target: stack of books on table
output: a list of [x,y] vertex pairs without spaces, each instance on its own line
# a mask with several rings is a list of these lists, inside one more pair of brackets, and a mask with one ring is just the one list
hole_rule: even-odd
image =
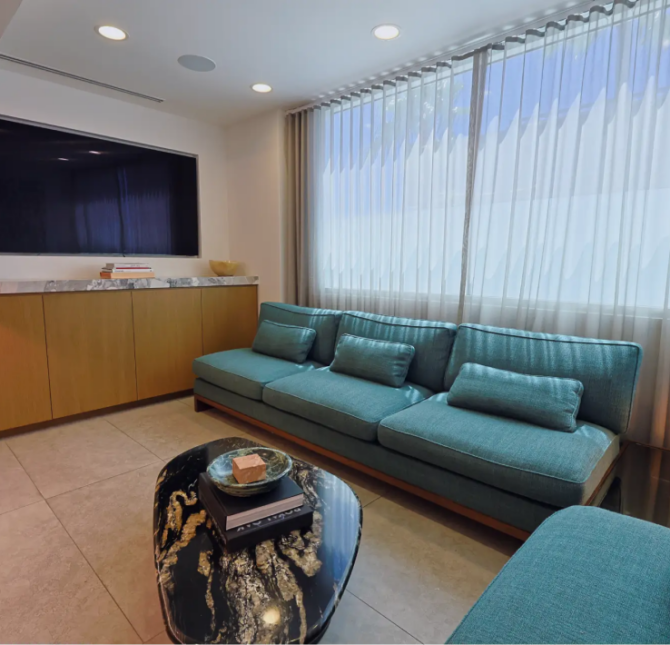
[[311,526],[313,518],[313,510],[305,501],[302,489],[289,477],[284,477],[278,487],[271,491],[248,497],[233,497],[220,490],[206,473],[200,473],[198,484],[198,496],[229,551],[233,551],[252,546],[260,542],[287,534],[295,530]]
[[144,263],[108,263],[101,269],[100,278],[110,279],[151,278],[155,277],[152,267]]

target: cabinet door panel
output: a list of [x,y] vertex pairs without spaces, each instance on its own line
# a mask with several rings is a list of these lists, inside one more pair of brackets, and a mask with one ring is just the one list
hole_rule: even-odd
[[106,291],[102,292],[67,293],[49,294],[44,296],[48,356],[54,418],[100,409],[137,400],[137,395],[133,339],[131,295],[129,291]]
[[48,373],[42,295],[18,295],[0,297],[0,430],[12,428],[48,420],[52,418]]
[[258,317],[257,285],[236,287],[204,288],[202,295],[204,353],[208,354],[221,351],[251,346],[256,333]]
[[179,289],[145,290],[133,292],[133,308],[138,387],[138,395],[140,399],[176,392],[192,388],[194,377],[191,366],[193,359],[202,355],[202,334],[201,289],[185,288]]

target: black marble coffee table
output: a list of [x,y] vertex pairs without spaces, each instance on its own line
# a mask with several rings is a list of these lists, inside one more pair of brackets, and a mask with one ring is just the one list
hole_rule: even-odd
[[229,553],[221,543],[197,495],[197,477],[215,457],[230,450],[259,445],[243,438],[227,438],[204,444],[176,457],[163,468],[157,480],[154,510],[154,544],[159,593],[168,634],[177,643],[274,643],[319,642],[343,593],[355,561],[361,534],[362,511],[358,498],[346,483],[324,470],[295,459],[291,476],[303,489],[307,500],[315,510],[312,529],[293,532],[278,539],[263,542],[250,549]]

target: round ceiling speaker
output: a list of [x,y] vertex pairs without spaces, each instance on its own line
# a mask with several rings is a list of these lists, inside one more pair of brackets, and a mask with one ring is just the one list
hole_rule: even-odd
[[191,71],[200,72],[208,72],[213,71],[216,67],[216,63],[210,59],[199,55],[187,54],[188,55],[183,55],[178,58],[178,63],[185,68]]

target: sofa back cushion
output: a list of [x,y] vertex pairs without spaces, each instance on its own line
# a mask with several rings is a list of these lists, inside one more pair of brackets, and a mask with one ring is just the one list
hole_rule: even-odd
[[252,347],[252,351],[300,364],[305,362],[316,338],[316,332],[313,328],[288,325],[264,319],[259,325]]
[[338,339],[344,333],[359,337],[390,341],[408,344],[415,348],[415,354],[408,371],[407,380],[412,383],[425,386],[433,391],[441,391],[443,378],[457,329],[456,325],[450,323],[393,317],[349,311],[343,314],[338,333]]
[[335,357],[330,367],[331,371],[338,372],[397,388],[401,387],[405,382],[408,370],[415,353],[415,348],[409,344],[383,340],[364,338],[347,334],[342,334],[336,347]]
[[539,333],[469,324],[462,324],[459,328],[444,379],[444,389],[450,390],[462,365],[469,362],[524,374],[570,378],[580,381],[585,386],[577,418],[606,427],[619,435],[627,431],[643,350],[636,343],[602,340]]
[[311,328],[316,331],[316,337],[308,355],[308,359],[327,365],[331,363],[333,358],[337,332],[342,312],[332,310],[303,307],[281,303],[269,302],[261,303],[258,325],[267,320],[283,324]]
[[448,405],[519,420],[551,429],[573,433],[576,429],[576,420],[584,388],[581,382],[573,379],[543,376],[534,376],[485,366],[474,363],[464,363],[447,396]]

